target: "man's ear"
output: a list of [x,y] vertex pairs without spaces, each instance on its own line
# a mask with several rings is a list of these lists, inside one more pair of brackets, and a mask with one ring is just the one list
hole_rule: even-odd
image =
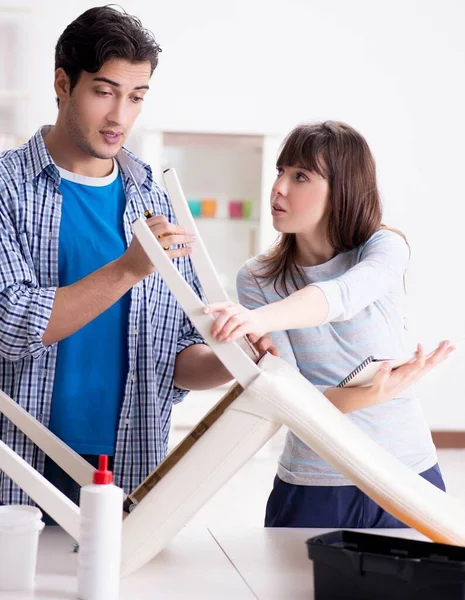
[[64,69],[60,67],[55,72],[54,87],[57,98],[59,102],[66,102],[70,94],[70,83],[69,78]]

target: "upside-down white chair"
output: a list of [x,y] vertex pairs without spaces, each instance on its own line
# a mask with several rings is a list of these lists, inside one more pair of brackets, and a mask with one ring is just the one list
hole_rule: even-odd
[[[266,355],[258,361],[247,341],[226,344],[216,342],[209,334],[214,317],[203,313],[204,305],[173,265],[143,219],[139,218],[133,224],[133,231],[158,272],[202,336],[237,381],[230,390],[144,482],[125,498],[125,508],[129,513],[123,524],[122,575],[128,575],[142,566],[157,554],[221,486],[244,464],[284,425],[385,509],[408,525],[437,542],[465,546],[465,504],[438,489],[386,452],[350,421],[293,367],[277,357]],[[0,441],[0,469],[8,475],[70,534],[78,541],[79,509]],[[81,485],[91,482],[93,468],[5,395],[0,393],[0,410]],[[169,169],[163,176],[179,223],[197,236],[192,258],[209,303],[227,299],[203,245],[174,171]]]

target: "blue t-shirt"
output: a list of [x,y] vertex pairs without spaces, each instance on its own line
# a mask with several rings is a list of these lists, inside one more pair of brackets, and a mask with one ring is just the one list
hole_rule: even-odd
[[[114,454],[118,418],[128,371],[127,334],[129,307],[129,292],[95,319],[67,338],[59,342],[49,429],[80,454]],[[85,177],[60,169],[61,179],[59,188],[63,196],[59,244],[59,275],[60,287],[72,284],[122,255],[126,248],[123,226],[123,216],[125,208],[125,194],[116,161],[113,173],[103,178]]]

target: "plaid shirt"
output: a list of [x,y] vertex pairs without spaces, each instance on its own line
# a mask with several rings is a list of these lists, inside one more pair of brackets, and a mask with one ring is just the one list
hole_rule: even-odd
[[[45,426],[49,423],[57,353],[57,343],[46,348],[41,341],[51,315],[56,290],[59,285],[58,272],[58,251],[62,196],[59,191],[60,175],[44,143],[40,129],[25,145],[0,155],[0,388]],[[145,478],[166,455],[172,404],[181,400],[186,393],[173,387],[174,362],[178,353],[192,344],[204,342],[156,272],[132,288],[128,327],[128,373],[118,426],[114,464],[115,483],[129,493]],[[143,193],[146,205],[153,208],[155,215],[165,215],[171,223],[175,218],[166,193],[153,182],[151,168],[125,150],[133,161],[133,172]],[[4,417],[0,416],[0,438],[42,474],[44,466],[44,454]],[[145,212],[135,188],[123,170],[122,175],[127,201],[124,217],[124,230],[128,246],[132,237],[131,222]],[[30,502],[25,494],[4,474],[0,472],[0,502],[5,504]],[[200,297],[201,289],[189,258],[175,260],[178,269]]]

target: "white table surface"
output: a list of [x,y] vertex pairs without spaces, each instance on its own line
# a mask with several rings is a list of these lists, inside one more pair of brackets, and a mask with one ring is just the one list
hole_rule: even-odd
[[[187,527],[174,538],[170,544],[149,563],[132,575],[121,580],[120,593],[120,600],[196,599],[257,600],[206,528],[196,529]],[[0,591],[0,600],[75,600],[77,596],[77,554],[72,552],[73,540],[59,527],[46,527],[40,535],[35,592],[16,592]]]
[[[225,527],[208,529],[188,526],[179,533],[166,548],[144,567],[129,577],[121,579],[120,600],[190,599],[217,600],[311,600],[313,596],[313,579],[312,562],[308,559],[305,541],[311,537],[329,531],[321,529],[266,529],[261,527],[232,529]],[[72,552],[73,539],[58,527],[46,527],[40,537],[35,591],[27,593],[0,591],[0,600],[75,600],[77,596],[77,554]],[[419,539],[427,539],[413,530],[363,530],[367,532]]]
[[[254,528],[234,530],[216,527],[211,529],[211,533],[253,592],[258,600],[310,600],[314,599],[313,576],[313,563],[308,557],[306,542],[309,538],[331,531],[330,529],[268,528]],[[365,529],[361,532],[423,540],[428,540],[425,536],[411,529],[379,529],[373,530]]]

